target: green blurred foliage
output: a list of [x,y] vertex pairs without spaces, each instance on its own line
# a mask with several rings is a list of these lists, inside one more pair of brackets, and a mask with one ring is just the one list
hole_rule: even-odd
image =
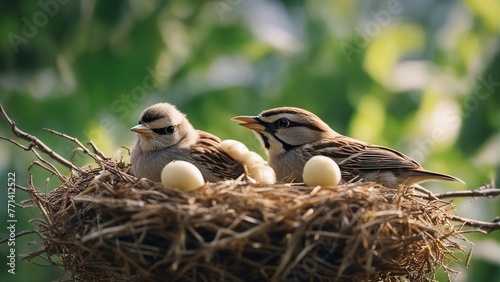
[[[153,103],[167,101],[177,105],[196,127],[226,138],[241,140],[254,150],[264,154],[253,135],[230,120],[234,115],[255,115],[265,109],[280,106],[297,106],[313,111],[339,132],[362,140],[395,148],[415,158],[428,168],[457,176],[468,182],[466,187],[456,183],[429,183],[424,185],[436,191],[474,189],[494,179],[500,181],[500,40],[500,7],[498,1],[319,1],[201,1],[69,1],[44,0],[36,1],[5,1],[0,4],[0,99],[7,111],[22,129],[37,136],[66,158],[72,158],[74,145],[48,133],[42,128],[51,128],[86,141],[92,139],[108,155],[124,154],[120,146],[130,146],[135,136],[127,129],[136,124],[140,112]],[[476,234],[466,235],[476,244],[469,270],[462,269],[456,281],[500,281],[500,237],[498,231],[488,235]],[[0,142],[0,172],[2,182],[9,171],[15,171],[19,185],[26,185],[29,178],[28,168],[34,159],[33,155],[5,142]],[[15,277],[2,270],[0,281],[48,281],[60,279],[62,272],[54,267],[41,267],[18,258]],[[466,217],[489,220],[500,214],[499,199],[456,200],[457,212]],[[35,166],[31,171],[38,188],[49,191],[58,185],[57,179]],[[28,221],[37,211],[17,208],[17,232],[34,229]],[[33,234],[18,239],[16,252],[20,255],[37,249],[39,245],[26,243],[37,239]],[[79,165],[93,163],[78,152],[73,158]],[[5,123],[0,121],[0,135],[13,137]],[[0,245],[1,261],[3,266],[8,251],[5,245]],[[5,204],[1,204],[0,221],[6,222]],[[19,202],[27,196],[19,190],[15,199]],[[0,201],[6,204],[6,193],[1,193]],[[0,232],[2,239],[8,235],[3,228]],[[441,272],[436,279],[446,280]]]

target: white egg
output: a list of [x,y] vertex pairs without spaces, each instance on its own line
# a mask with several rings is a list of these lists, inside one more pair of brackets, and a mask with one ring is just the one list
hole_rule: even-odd
[[197,167],[190,163],[185,161],[176,161],[174,160],[166,165],[163,169],[161,175],[161,182],[165,188],[171,188],[173,187],[188,191],[193,190],[199,188],[203,186],[205,182],[203,177],[200,171]]
[[249,152],[249,149],[244,144],[240,142],[235,140],[228,139],[222,141],[219,146],[221,150],[222,150],[236,160],[242,163],[245,157],[245,154]]
[[330,158],[323,156],[315,156],[308,160],[305,165],[303,172],[303,177],[304,183],[310,186],[337,186],[341,179],[341,172],[338,166],[335,161]]
[[276,176],[274,171],[271,167],[266,164],[264,165],[249,167],[248,172],[249,176],[253,178],[257,183],[274,184],[276,181]]
[[260,164],[258,165],[268,163],[257,153],[252,151],[248,151],[244,156],[243,162],[248,166],[249,166],[255,165]]
[[276,182],[276,178],[274,170],[268,166],[267,162],[258,154],[249,150],[244,144],[238,141],[228,139],[221,142],[219,146],[221,150],[225,152],[233,158],[247,167],[248,176],[254,179],[259,183],[264,183],[271,184]]

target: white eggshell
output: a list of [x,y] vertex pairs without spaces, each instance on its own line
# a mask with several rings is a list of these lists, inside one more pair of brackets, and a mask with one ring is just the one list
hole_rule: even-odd
[[244,158],[245,154],[249,152],[249,150],[244,144],[240,142],[235,140],[228,139],[222,141],[219,146],[221,150],[222,150],[236,160],[242,162]]
[[249,167],[249,171],[248,172],[249,176],[253,178],[257,183],[274,184],[276,181],[276,176],[274,171],[270,166],[266,165],[261,165],[259,166]]
[[169,188],[173,187],[188,191],[193,190],[199,188],[203,186],[205,182],[203,177],[200,171],[197,167],[190,163],[185,161],[176,161],[174,160],[166,165],[163,169],[161,175],[161,182],[165,188]]
[[335,161],[330,158],[323,156],[315,156],[308,160],[305,165],[303,172],[303,177],[304,183],[310,186],[337,186],[341,179],[341,172],[338,166]]
[[252,151],[248,151],[244,156],[243,163],[247,165],[247,166],[251,166],[259,164],[265,164],[266,162],[259,154]]

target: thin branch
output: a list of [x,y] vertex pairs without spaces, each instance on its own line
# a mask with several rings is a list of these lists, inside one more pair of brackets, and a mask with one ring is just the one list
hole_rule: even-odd
[[10,236],[5,238],[1,240],[0,239],[0,244],[2,244],[8,241],[12,238],[18,238],[22,236],[31,234],[36,233],[38,232],[34,230],[25,230],[27,231],[23,231],[16,234],[15,235],[14,237],[10,237]]
[[7,141],[21,148],[26,151],[30,151],[33,147],[34,145],[30,143],[30,145],[28,146],[23,145],[16,141],[10,138],[5,137],[1,136],[0,135],[0,139]]
[[99,156],[100,158],[104,160],[104,159],[108,159],[104,154],[103,152],[98,149],[98,148],[92,140],[91,139],[88,143],[92,148],[95,154]]
[[131,149],[129,147],[125,146],[121,146],[121,148],[125,149],[128,153],[129,157],[131,153]]
[[439,198],[429,190],[419,185],[415,185],[413,188],[417,191],[418,191],[424,194],[423,198],[429,200],[439,200]]
[[60,132],[56,131],[52,129],[44,128],[44,130],[56,135],[62,137],[71,141],[78,145],[82,150],[84,153],[88,155],[96,161],[96,163],[100,164],[101,159],[98,155],[93,153],[86,147],[76,138]]
[[464,225],[484,230],[487,234],[495,230],[500,230],[500,222],[489,222],[470,219],[464,218],[454,215],[450,215],[450,220],[455,221],[462,222]]
[[[414,187],[416,191],[423,193],[422,198],[428,200],[435,201],[439,201],[445,198],[468,197],[487,197],[492,198],[500,195],[500,188],[494,188],[494,182],[484,185],[475,190],[457,191],[453,191],[437,194],[435,194],[428,190],[418,185]],[[482,221],[465,218],[460,217],[455,215],[450,215],[450,220],[455,221],[462,222],[464,226],[478,228],[482,231],[489,233],[495,230],[500,230],[500,220],[498,217],[491,222]]]
[[40,155],[33,147],[32,151],[39,160],[43,163],[50,167],[52,169],[46,169],[56,175],[61,182],[64,183],[67,179],[65,176],[60,173],[54,165],[43,158]]
[[[19,146],[25,150],[28,148],[30,150],[34,147],[38,148],[41,151],[49,155],[53,159],[70,169],[76,170],[77,171],[82,172],[81,169],[76,166],[55,152],[36,137],[25,132],[21,130],[16,126],[14,121],[8,116],[0,102],[0,111],[3,117],[7,122],[10,126],[13,133],[17,136],[21,138],[30,142],[30,146],[23,146],[17,142],[10,142]],[[4,136],[2,139],[7,140]]]
[[63,183],[67,180],[59,177],[58,172],[54,171],[51,167],[45,165],[37,161],[33,161],[29,167],[28,166],[28,170],[31,170],[33,166],[37,165],[38,166],[47,171],[57,176],[60,182]]
[[[57,176],[59,180],[63,183],[66,181],[66,178],[59,172],[55,166],[40,156],[40,154],[31,145],[29,146],[25,146],[16,141],[12,139],[0,136],[0,139],[5,140],[21,148],[26,151],[32,151],[33,154],[43,163],[50,167],[50,168],[46,167],[35,161],[39,166]],[[33,163],[32,163],[28,169],[30,169],[33,165]]]
[[447,198],[468,197],[495,197],[500,195],[500,188],[492,188],[488,189],[480,188],[475,190],[457,191],[451,191],[438,194],[434,194],[435,197],[440,199]]
[[447,198],[471,197],[486,197],[491,198],[495,197],[500,196],[500,188],[495,188],[494,182],[484,185],[474,190],[454,191],[450,191],[442,193],[435,194],[423,187],[418,185],[414,186],[414,189],[424,194],[423,199],[432,200],[439,200]]
[[16,189],[17,189],[21,190],[29,194],[31,194],[32,191],[33,193],[34,189],[32,188],[28,188],[17,184],[15,185]]

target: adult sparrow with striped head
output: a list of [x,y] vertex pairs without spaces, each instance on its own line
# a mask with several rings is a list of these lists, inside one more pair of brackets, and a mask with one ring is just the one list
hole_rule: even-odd
[[226,179],[234,179],[245,173],[244,166],[218,147],[221,141],[218,137],[209,133],[194,129],[184,114],[168,103],[158,103],[147,108],[140,115],[139,124],[129,129],[138,134],[136,141],[131,153],[131,171],[138,178],[147,178],[154,181],[160,181],[161,171],[166,164],[174,160],[182,160],[194,164],[201,172],[205,181],[213,182]]
[[382,146],[374,145],[341,135],[332,129],[318,117],[312,113],[303,109],[291,107],[282,107],[264,111],[257,116],[237,116],[232,120],[241,121],[240,125],[254,131],[265,148],[269,157],[269,164],[275,171],[278,180],[291,177],[296,182],[303,182],[302,174],[305,163],[313,156],[320,155],[332,158],[340,167],[343,181],[350,182],[361,180],[368,182],[376,182],[390,188],[396,188],[401,184],[409,186],[431,180],[463,181],[455,177],[426,170],[413,159],[395,150]]

